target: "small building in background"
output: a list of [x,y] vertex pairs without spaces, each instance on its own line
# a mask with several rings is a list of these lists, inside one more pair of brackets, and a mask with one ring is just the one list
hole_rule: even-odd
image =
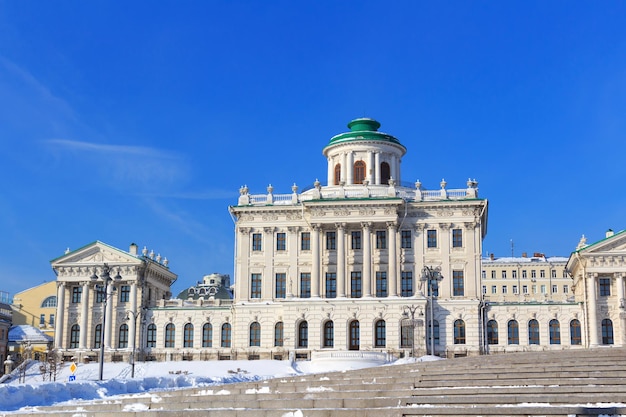
[[[12,297],[6,292],[0,291],[0,364],[3,364],[7,358],[8,352],[8,338],[9,330],[12,324],[12,309],[11,311]],[[2,375],[5,367],[0,366],[0,375]]]
[[53,338],[49,336],[36,327],[28,325],[15,325],[10,328],[8,338],[8,345],[9,353],[14,361],[18,363],[27,358],[37,360],[41,360],[45,358],[48,351],[52,349],[53,345]]

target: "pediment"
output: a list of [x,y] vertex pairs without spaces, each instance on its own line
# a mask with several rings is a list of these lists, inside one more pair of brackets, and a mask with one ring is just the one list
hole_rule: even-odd
[[53,267],[99,265],[106,263],[117,265],[129,264],[136,264],[141,262],[138,258],[128,253],[98,241],[76,250],[68,253],[63,256],[56,259],[51,262]]
[[583,248],[579,251],[583,256],[606,255],[626,255],[626,230],[607,238]]

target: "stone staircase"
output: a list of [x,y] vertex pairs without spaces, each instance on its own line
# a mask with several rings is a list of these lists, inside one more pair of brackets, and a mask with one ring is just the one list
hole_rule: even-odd
[[156,392],[133,397],[116,397],[85,403],[78,401],[74,405],[41,407],[29,412],[12,412],[11,415],[94,417],[116,416],[165,417],[202,416],[221,417],[331,417],[472,416],[626,416],[626,348],[602,348],[598,349],[518,353],[454,359],[285,378],[254,382]]

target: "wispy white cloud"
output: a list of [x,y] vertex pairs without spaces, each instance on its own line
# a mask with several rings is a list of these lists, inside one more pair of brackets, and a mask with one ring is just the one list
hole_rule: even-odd
[[150,157],[154,158],[171,159],[179,159],[178,155],[153,148],[141,146],[125,145],[115,145],[94,143],[88,142],[63,139],[51,139],[43,141],[52,145],[57,145],[59,149],[64,148],[70,150],[94,152],[95,153],[105,153],[121,155]]

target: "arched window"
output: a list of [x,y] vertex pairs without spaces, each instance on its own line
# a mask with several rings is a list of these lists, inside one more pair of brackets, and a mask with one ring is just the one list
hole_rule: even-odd
[[580,321],[576,319],[572,319],[570,323],[570,341],[571,345],[582,345],[581,328]]
[[80,326],[76,324],[71,327],[70,336],[70,349],[75,349],[79,347],[80,331]]
[[254,322],[250,324],[249,333],[249,346],[254,347],[259,347],[260,345],[261,333],[261,327],[259,323],[258,322]]
[[304,348],[308,347],[308,324],[306,321],[302,321],[298,326],[298,336],[297,347],[300,348]]
[[278,322],[275,324],[274,339],[274,346],[278,347],[282,347],[284,344],[284,327],[283,322]]
[[174,348],[175,346],[175,326],[173,323],[169,323],[168,325],[167,323],[165,330],[165,334],[164,347],[167,348]]
[[231,347],[231,326],[229,323],[225,323],[222,325],[221,332],[221,347]]
[[493,344],[497,345],[499,343],[498,330],[498,324],[496,320],[489,320],[487,323],[487,343],[491,345]]
[[466,342],[465,329],[465,324],[463,320],[459,319],[457,319],[454,323],[454,344],[465,344]]
[[549,323],[549,330],[550,344],[561,344],[560,329],[560,324],[558,320],[554,319],[552,319]]
[[364,161],[357,161],[354,163],[353,176],[353,183],[356,184],[363,184],[363,183],[365,179],[366,165]]
[[383,319],[376,321],[375,326],[375,347],[385,347],[386,345],[386,323]]
[[129,329],[128,325],[124,323],[119,327],[118,348],[127,348],[128,346]]
[[352,320],[349,325],[349,350],[359,350],[360,346],[360,323],[356,320]]
[[413,337],[413,326],[411,325],[401,325],[401,329],[400,327],[401,332],[400,347],[403,348],[408,348],[412,347]]
[[209,323],[205,323],[203,326],[202,347],[212,347],[212,340],[213,336],[212,325]]
[[157,326],[153,323],[149,325],[148,325],[147,329],[146,346],[146,347],[151,348],[152,348],[156,347],[157,331]]
[[341,181],[341,164],[336,164],[334,168],[334,185],[339,185]]
[[540,345],[539,325],[538,321],[534,319],[533,319],[529,321],[528,325],[528,329],[529,345]]
[[193,348],[194,331],[194,327],[193,324],[189,323],[186,323],[184,327],[183,347]]
[[327,348],[331,348],[334,347],[334,325],[333,321],[328,321],[324,323],[323,343],[323,347]]
[[519,343],[519,325],[517,321],[515,320],[510,320],[507,325],[508,329],[508,344],[511,345],[518,345]]
[[380,180],[382,185],[386,185],[388,184],[391,177],[390,168],[389,164],[386,162],[382,162],[380,166]]
[[94,349],[99,349],[101,345],[102,341],[102,324],[97,324],[95,327],[93,345]]
[[614,343],[613,336],[613,328],[612,321],[609,319],[603,319],[601,324],[602,332],[602,344],[605,345],[611,345]]
[[41,305],[41,308],[50,308],[57,307],[57,297],[55,296],[50,296],[46,298],[45,298]]

